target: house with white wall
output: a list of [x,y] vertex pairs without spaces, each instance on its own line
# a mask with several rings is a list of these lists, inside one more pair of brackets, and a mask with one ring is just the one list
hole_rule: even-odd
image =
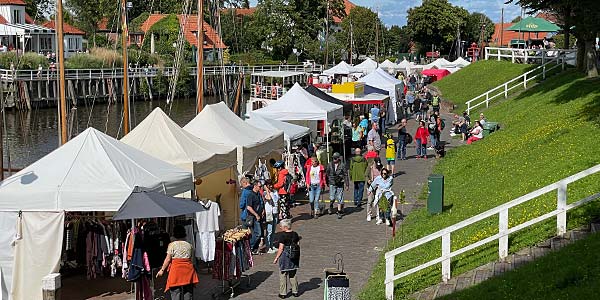
[[26,14],[25,9],[26,3],[22,0],[0,0],[0,44],[9,50],[30,51],[41,53],[54,51],[55,45],[55,39],[54,30],[38,25],[34,24],[30,17]]
[[[67,58],[74,54],[84,51],[83,43],[83,39],[85,35],[85,32],[63,21],[63,34],[65,58]],[[44,27],[55,30],[55,21],[51,20],[43,24]]]

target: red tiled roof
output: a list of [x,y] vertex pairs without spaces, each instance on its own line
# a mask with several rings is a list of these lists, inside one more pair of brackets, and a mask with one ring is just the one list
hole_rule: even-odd
[[[66,23],[63,23],[63,31],[65,34],[78,35],[85,35],[85,32],[73,26]],[[55,25],[54,20],[50,20],[52,21],[45,22],[42,26],[52,29],[55,29]]]
[[[197,25],[198,19],[196,15],[190,15],[186,18],[182,15],[177,15],[180,24],[184,29],[184,35],[187,41],[192,45],[198,45],[198,41],[196,36],[194,33],[198,31]],[[222,41],[214,29],[207,23],[203,21],[203,28],[205,36],[205,44],[203,48],[206,49],[218,48],[222,49],[227,47]],[[146,32],[156,23],[168,15],[163,14],[151,14],[147,20],[141,25],[141,31]]]
[[221,9],[221,13],[224,14],[229,13],[227,14],[231,14],[232,10],[233,10],[236,16],[246,16],[253,15],[255,12],[257,8],[255,7],[252,7],[248,8],[225,8]]
[[0,5],[26,5],[26,3],[22,0],[0,0]]
[[[491,43],[500,46],[505,46],[509,45],[512,39],[520,39],[521,37],[520,32],[510,31],[506,29],[514,24],[512,23],[495,23],[495,30],[492,36]],[[504,30],[502,34],[502,26]]]
[[99,30],[104,31],[108,30],[108,19],[106,18],[102,18],[98,24],[98,26],[97,24]]
[[0,17],[0,24],[8,24],[8,22],[1,14]]
[[536,15],[536,18],[541,18],[553,23],[558,24],[558,19],[556,14],[549,12],[541,12]]
[[[348,0],[344,0],[345,10],[346,16],[349,15],[352,8],[356,7],[356,5]],[[337,24],[341,23],[343,19],[336,16],[334,18],[333,16],[333,21]]]
[[28,24],[34,24],[34,21],[32,17],[27,13],[25,13],[25,22]]

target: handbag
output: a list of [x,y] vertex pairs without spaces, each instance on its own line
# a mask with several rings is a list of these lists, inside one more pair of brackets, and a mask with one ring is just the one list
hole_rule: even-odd
[[244,225],[248,228],[253,228],[255,220],[255,217],[252,215],[248,215],[246,219]]

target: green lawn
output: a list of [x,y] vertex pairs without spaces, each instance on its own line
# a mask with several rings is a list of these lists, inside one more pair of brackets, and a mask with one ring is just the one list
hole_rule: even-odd
[[600,294],[600,256],[596,255],[600,247],[600,234],[594,234],[588,238],[567,246],[559,251],[551,253],[531,263],[497,277],[492,278],[474,287],[440,298],[446,300],[470,300],[490,299],[533,300],[561,299],[562,300],[597,299]]
[[487,91],[536,67],[536,65],[520,64],[516,64],[506,61],[486,61],[484,60],[473,63],[459,71],[433,84],[433,85],[441,90],[443,98],[457,105],[456,111],[461,112],[466,108],[465,103],[473,98],[478,96]]
[[[600,163],[600,149],[597,145],[600,134],[600,80],[586,80],[571,70],[562,75],[554,77],[514,98],[491,107],[485,112],[489,120],[500,122],[502,129],[488,137],[469,146],[459,147],[448,152],[447,156],[436,165],[434,173],[445,174],[445,213],[433,216],[428,215],[425,209],[415,210],[406,218],[403,237],[392,240],[386,251],[437,231],[578,172]],[[556,204],[556,193],[551,193],[509,210],[510,227],[553,210]],[[395,291],[398,300],[441,280],[440,265],[435,266],[397,281]],[[497,244],[491,243],[452,260],[453,277],[486,263],[497,259]],[[556,220],[550,220],[510,236],[510,252],[514,252],[554,235]],[[452,234],[452,251],[497,232],[497,217],[492,217]],[[441,251],[440,242],[435,241],[396,257],[396,274],[437,257]],[[382,256],[360,295],[360,299],[384,299],[385,261]],[[568,186],[568,197],[570,203],[600,191],[600,175],[595,175]],[[581,225],[600,214],[600,205],[595,202],[569,213],[568,224],[570,228]]]

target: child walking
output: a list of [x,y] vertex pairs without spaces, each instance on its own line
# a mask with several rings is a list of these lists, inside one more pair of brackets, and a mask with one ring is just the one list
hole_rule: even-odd
[[392,178],[395,173],[394,172],[395,161],[396,155],[396,149],[395,142],[391,135],[387,135],[386,148],[386,152],[387,168],[391,173]]

